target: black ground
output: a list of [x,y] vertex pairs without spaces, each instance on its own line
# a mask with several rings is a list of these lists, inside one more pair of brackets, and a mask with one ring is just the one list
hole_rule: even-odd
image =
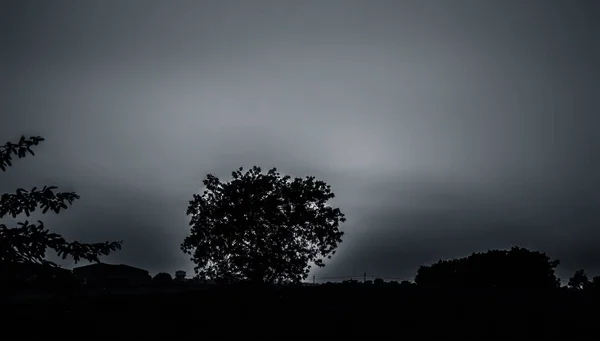
[[47,300],[4,304],[5,315],[3,330],[8,335],[44,336],[48,338],[67,337],[107,336],[112,339],[162,337],[193,337],[213,339],[231,339],[240,337],[289,339],[302,337],[321,338],[325,336],[344,337],[380,337],[432,339],[457,337],[461,339],[544,340],[572,339],[580,337],[594,338],[600,300],[595,293],[572,292],[565,290],[544,291],[524,290],[495,290],[430,291],[421,289],[317,287],[288,289],[242,289],[224,288],[175,293],[136,295],[104,295],[93,297],[64,297]]

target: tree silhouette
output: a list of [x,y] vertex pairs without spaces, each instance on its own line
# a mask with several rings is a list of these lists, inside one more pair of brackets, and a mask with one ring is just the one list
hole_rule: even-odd
[[410,288],[414,286],[415,284],[405,280],[404,280],[398,284],[401,286],[401,287],[407,289],[405,288]]
[[591,281],[589,285],[589,287],[595,290],[596,290],[600,289],[600,276],[594,276]]
[[383,279],[379,278],[375,278],[374,283],[376,285],[384,285],[385,283],[385,281]]
[[557,288],[560,282],[555,273],[555,268],[559,264],[558,260],[552,260],[544,253],[530,251],[523,248],[514,247],[510,250],[491,250],[485,253],[476,253],[464,258],[448,260],[441,260],[430,266],[421,266],[414,281],[420,286],[431,287],[480,288]]
[[173,279],[171,275],[167,273],[162,272],[155,275],[153,279],[153,284],[159,286],[167,286],[173,283]]
[[195,270],[198,275],[207,279],[238,280],[265,283],[287,280],[297,282],[307,278],[310,267],[309,262],[313,262],[318,266],[324,266],[322,257],[332,257],[343,235],[338,225],[346,220],[340,209],[331,207],[326,203],[334,196],[329,185],[312,177],[292,179],[288,176],[281,176],[275,167],[263,175],[260,168],[256,166],[242,173],[243,167],[233,173],[230,182],[221,182],[216,176],[209,174],[203,182],[206,189],[202,195],[194,195],[186,213],[191,217],[191,232],[181,245],[181,250],[192,256],[191,260],[196,264]]
[[580,269],[575,272],[573,276],[569,279],[568,286],[573,289],[578,289],[578,290],[587,288],[590,283],[588,277],[583,269]]
[[[122,242],[107,242],[91,244],[80,243],[76,241],[68,242],[60,235],[49,231],[40,220],[37,225],[26,221],[18,223],[16,228],[10,228],[0,223],[0,262],[7,268],[10,264],[29,263],[56,266],[56,264],[45,259],[47,250],[51,249],[64,259],[70,256],[76,263],[82,259],[94,262],[99,262],[99,256],[107,255],[111,252],[120,249]],[[40,191],[35,187],[29,191],[21,188],[17,189],[15,194],[3,194],[0,198],[0,219],[9,213],[14,219],[23,212],[29,217],[39,206],[44,214],[49,210],[59,213],[61,209],[68,209],[67,203],[72,204],[74,200],[79,199],[78,195],[72,192],[54,193],[57,187],[51,186],[44,186]],[[25,157],[28,151],[31,155],[35,155],[31,148],[45,140],[40,136],[30,137],[21,136],[20,140],[16,143],[7,142],[4,146],[0,146],[0,169],[4,171],[13,164],[12,154],[20,159]]]

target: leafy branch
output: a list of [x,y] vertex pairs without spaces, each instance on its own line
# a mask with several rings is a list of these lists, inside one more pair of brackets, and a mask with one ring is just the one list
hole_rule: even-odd
[[55,193],[52,191],[58,188],[54,186],[44,186],[41,190],[37,190],[37,187],[33,187],[31,192],[21,188],[17,189],[16,194],[3,194],[0,198],[0,218],[3,218],[6,214],[10,214],[14,219],[18,214],[25,213],[28,217],[39,205],[42,209],[42,213],[46,213],[50,209],[56,213],[59,213],[61,208],[66,210],[68,207],[65,201],[72,205],[75,200],[80,198],[78,195],[72,192]]
[[[76,263],[83,259],[93,262],[99,262],[99,257],[108,255],[112,251],[121,250],[122,242],[107,242],[88,244],[76,241],[68,242],[59,234],[53,233],[46,229],[40,220],[37,225],[26,221],[18,223],[18,228],[8,228],[5,224],[0,224],[0,262],[17,263],[33,263],[56,266],[56,264],[45,259],[47,250],[51,249],[64,259],[70,256]],[[80,198],[75,192],[53,192],[58,188],[54,186],[44,186],[40,191],[34,186],[30,191],[20,188],[13,194],[6,193],[0,196],[0,219],[9,214],[14,218],[23,212],[28,216],[40,206],[44,215],[49,210],[59,213],[61,209],[68,209],[68,204],[72,205],[75,200]],[[36,155],[31,148],[45,140],[40,136],[30,137],[21,136],[17,143],[8,142],[0,148],[0,168],[3,172],[12,165],[13,155],[16,155],[19,159],[24,158],[27,154]]]
[[17,143],[8,142],[3,146],[0,147],[0,170],[6,171],[7,167],[12,166],[12,154],[16,155],[19,159],[24,158],[28,151],[32,156],[36,155],[30,147],[38,145],[42,141],[44,141],[44,138],[37,136],[30,137],[28,138],[22,135]]
[[103,256],[107,255],[112,251],[121,249],[121,242],[107,242],[90,244],[86,244],[77,242],[67,242],[61,235],[51,232],[45,228],[43,222],[39,221],[37,225],[26,222],[19,222],[17,228],[8,228],[5,224],[0,224],[0,257],[3,261],[19,263],[30,262],[40,264],[56,266],[56,264],[45,259],[47,249],[54,249],[63,260],[71,256],[76,263],[83,259],[92,262],[99,262],[99,256]]

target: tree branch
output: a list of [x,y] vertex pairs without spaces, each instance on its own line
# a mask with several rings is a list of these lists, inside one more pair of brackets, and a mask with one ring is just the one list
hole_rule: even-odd
[[19,214],[24,213],[28,216],[40,206],[43,210],[44,214],[50,209],[59,214],[61,208],[68,209],[66,202],[72,205],[73,201],[80,198],[78,195],[72,192],[56,193],[52,191],[58,188],[54,186],[44,186],[39,192],[35,186],[30,192],[21,188],[17,189],[16,194],[3,194],[0,198],[0,218],[3,218],[6,214],[10,214],[14,218]]
[[89,244],[74,242],[67,242],[61,235],[51,232],[44,228],[43,222],[39,221],[37,226],[26,221],[18,223],[19,227],[9,229],[6,225],[0,224],[0,261],[21,263],[24,262],[30,262],[56,266],[56,264],[45,259],[47,249],[51,249],[64,259],[69,256],[73,258],[76,263],[82,260],[87,260],[91,262],[99,262],[98,256],[107,255],[111,252],[121,249],[122,242],[108,242]]
[[28,138],[22,135],[17,143],[7,142],[4,146],[0,146],[0,170],[6,171],[7,167],[12,166],[12,154],[16,155],[19,159],[24,158],[28,151],[31,155],[35,155],[31,147],[39,144],[39,142],[44,141],[44,138],[37,136],[30,137]]

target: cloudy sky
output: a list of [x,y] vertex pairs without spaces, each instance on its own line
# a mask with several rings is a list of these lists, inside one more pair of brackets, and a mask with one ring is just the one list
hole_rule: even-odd
[[296,176],[312,175],[331,184],[337,196],[335,202],[347,215],[345,240],[328,266],[315,272],[318,277],[369,275],[390,278],[412,278],[420,264],[516,244],[545,252],[563,262],[559,272],[564,278],[580,267],[600,275],[600,136],[597,132],[600,120],[600,5],[597,0],[534,1],[429,0],[183,1],[63,1],[0,1],[0,140],[15,140],[22,134],[43,135],[46,139],[35,157],[20,161],[0,178],[0,192],[52,183],[81,195],[81,200],[63,214],[43,217],[48,227],[70,238],[91,242],[110,239],[125,240],[123,249],[105,260],[143,267],[153,272],[193,268],[178,246],[188,232],[186,207],[208,172],[226,178],[238,166],[278,167],[281,172]]

